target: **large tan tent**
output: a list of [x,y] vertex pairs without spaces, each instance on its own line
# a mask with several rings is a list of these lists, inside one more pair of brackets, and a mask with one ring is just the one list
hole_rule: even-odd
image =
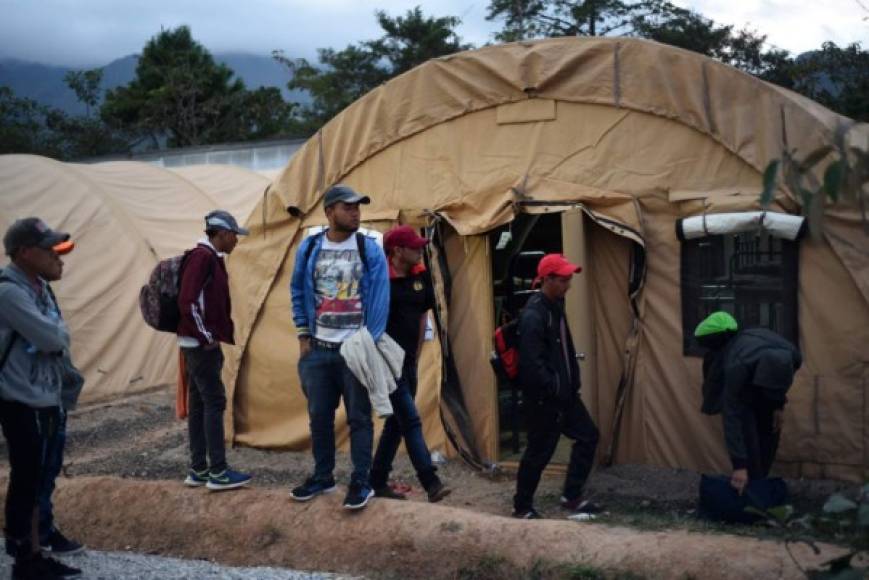
[[[225,208],[245,220],[270,182],[264,177],[241,168],[216,166],[180,168],[172,171],[141,162],[111,162],[92,164],[72,164],[30,155],[0,155],[0,227],[4,232],[15,219],[33,215],[43,218],[51,227],[70,232],[77,249],[65,258],[64,278],[53,286],[72,334],[73,359],[87,378],[82,400],[97,400],[138,392],[157,385],[173,384],[177,377],[177,348],[174,335],[156,332],[145,325],[138,310],[138,292],[158,260],[181,253],[202,236],[204,215],[215,208]],[[9,259],[2,256],[0,267]]]
[[[506,460],[504,398],[488,363],[501,283],[516,281],[502,274],[504,258],[523,236],[558,238],[556,247],[585,266],[568,301],[568,313],[579,349],[585,352],[582,394],[602,432],[601,459],[707,470],[727,467],[719,419],[700,415],[701,359],[689,353],[690,322],[710,306],[728,305],[759,322],[789,328],[806,357],[790,395],[778,470],[794,475],[857,478],[866,477],[869,418],[866,393],[869,365],[869,253],[857,212],[842,207],[826,211],[823,238],[776,243],[758,213],[745,244],[764,239],[771,249],[748,253],[736,236],[681,241],[676,232],[680,218],[735,213],[757,210],[763,170],[787,148],[799,158],[834,143],[836,126],[855,124],[808,100],[697,54],[647,41],[618,38],[568,38],[494,46],[433,60],[368,93],[332,120],[298,152],[250,219],[251,233],[229,260],[239,346],[228,353],[224,379],[232,392],[228,434],[235,442],[262,447],[303,448],[308,443],[307,417],[296,371],[297,343],[290,313],[289,279],[299,244],[311,226],[323,224],[322,195],[328,186],[341,181],[373,197],[363,209],[364,226],[380,230],[399,222],[427,228],[435,237],[430,264],[439,289],[440,340],[427,347],[419,398],[432,446],[445,445],[445,431],[469,460],[486,464]],[[769,211],[799,215],[795,196],[781,187]],[[854,126],[848,138],[866,151],[866,126]],[[722,269],[721,284],[703,282],[704,268]],[[813,169],[818,178],[829,159]],[[703,259],[715,247],[717,260]]]

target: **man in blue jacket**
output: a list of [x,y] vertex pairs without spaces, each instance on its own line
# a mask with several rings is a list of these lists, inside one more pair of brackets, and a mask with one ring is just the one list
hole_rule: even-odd
[[324,206],[329,228],[304,240],[298,249],[291,284],[293,316],[299,339],[299,372],[302,388],[307,398],[315,470],[312,476],[291,491],[291,497],[298,501],[307,501],[320,494],[334,491],[335,442],[334,433],[335,411],[343,397],[350,429],[351,457],[353,469],[344,507],[351,510],[363,509],[374,494],[369,481],[372,458],[373,432],[370,401],[366,390],[352,374],[339,352],[342,342],[365,326],[376,342],[385,331],[389,308],[389,282],[386,258],[375,240],[358,232],[360,221],[360,204],[370,204],[370,197],[360,195],[348,186],[335,185],[325,193]]
[[44,488],[50,499],[55,473],[52,466],[61,450],[51,449],[56,443],[63,416],[66,364],[70,343],[69,334],[48,284],[61,279],[64,265],[59,256],[71,249],[70,234],[53,231],[40,219],[33,217],[16,221],[4,235],[4,248],[12,263],[0,273],[0,368],[0,423],[7,446],[11,470],[5,508],[6,552],[15,559],[11,578],[58,578],[79,574],[80,570],[41,556],[37,527],[39,492]]

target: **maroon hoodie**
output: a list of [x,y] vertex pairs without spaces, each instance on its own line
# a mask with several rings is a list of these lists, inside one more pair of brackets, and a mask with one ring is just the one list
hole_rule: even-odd
[[179,336],[196,338],[202,346],[216,342],[234,344],[234,328],[231,316],[231,305],[226,267],[223,259],[210,244],[201,241],[188,255],[182,268],[178,303],[181,315],[177,333]]

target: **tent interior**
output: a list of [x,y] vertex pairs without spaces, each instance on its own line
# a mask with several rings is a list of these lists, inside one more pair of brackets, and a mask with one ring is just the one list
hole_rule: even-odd
[[[422,228],[433,240],[427,260],[438,294],[434,339],[425,345],[417,400],[430,446],[480,465],[515,460],[522,448],[521,393],[497,382],[488,361],[493,330],[529,288],[531,265],[540,252],[560,251],[583,266],[568,297],[567,315],[582,359],[582,396],[601,430],[600,460],[713,471],[727,466],[719,418],[700,415],[701,361],[689,336],[704,314],[718,308],[730,310],[747,325],[768,325],[798,343],[806,358],[790,394],[777,470],[790,475],[855,479],[866,476],[869,414],[865,394],[869,372],[869,260],[858,211],[847,206],[826,209],[823,235],[787,241],[765,227],[681,241],[676,232],[680,218],[758,210],[764,168],[787,147],[806,154],[833,143],[837,126],[854,124],[814,103],[704,57],[657,43],[630,39],[559,39],[494,46],[433,60],[381,86],[348,107],[302,147],[250,216],[251,232],[229,259],[234,306],[238,346],[228,350],[224,378],[231,393],[226,432],[235,443],[260,447],[302,449],[308,445],[307,414],[296,371],[298,348],[290,312],[289,280],[299,243],[314,227],[326,224],[321,197],[330,184],[345,183],[373,198],[362,211],[363,226],[380,232],[400,222]],[[768,211],[799,215],[797,197],[781,184]],[[866,125],[851,127],[852,144],[867,150]],[[339,444],[347,445],[347,429],[339,428]]]
[[[48,158],[26,155],[1,155],[0,160],[0,227],[4,232],[16,219],[38,215],[52,228],[70,233],[77,248],[65,257],[64,277],[53,285],[62,312],[72,334],[72,358],[87,380],[80,400],[91,401],[113,398],[176,382],[178,353],[174,335],[156,332],[145,325],[138,307],[139,290],[158,261],[190,249],[203,234],[205,214],[216,208],[228,209],[241,221],[246,220],[270,182],[266,177],[237,167],[188,167],[169,170],[142,162],[107,162],[92,164],[63,163]],[[0,256],[0,268],[8,264],[8,256]]]

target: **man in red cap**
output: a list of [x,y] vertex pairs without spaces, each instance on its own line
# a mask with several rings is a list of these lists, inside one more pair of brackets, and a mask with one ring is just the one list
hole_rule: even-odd
[[552,457],[562,433],[574,441],[561,500],[562,507],[573,512],[590,512],[598,508],[582,497],[582,491],[592,467],[599,437],[598,430],[579,396],[580,372],[572,339],[564,311],[564,297],[570,288],[573,275],[582,269],[559,254],[547,254],[539,261],[535,283],[540,285],[540,291],[531,297],[520,314],[519,329],[519,383],[523,388],[528,440],[518,471],[513,517],[524,519],[537,519],[542,517],[533,505],[533,497],[544,469]]
[[377,497],[406,499],[404,495],[389,487],[388,480],[394,458],[403,436],[410,459],[430,502],[438,502],[450,493],[438,476],[423,436],[421,421],[414,400],[417,387],[417,363],[424,336],[426,313],[435,307],[435,298],[431,282],[421,261],[423,247],[429,242],[426,238],[419,236],[411,226],[398,226],[384,234],[384,249],[388,256],[390,284],[390,306],[386,331],[405,351],[403,371],[396,390],[389,397],[395,413],[386,420],[372,464],[371,483]]

